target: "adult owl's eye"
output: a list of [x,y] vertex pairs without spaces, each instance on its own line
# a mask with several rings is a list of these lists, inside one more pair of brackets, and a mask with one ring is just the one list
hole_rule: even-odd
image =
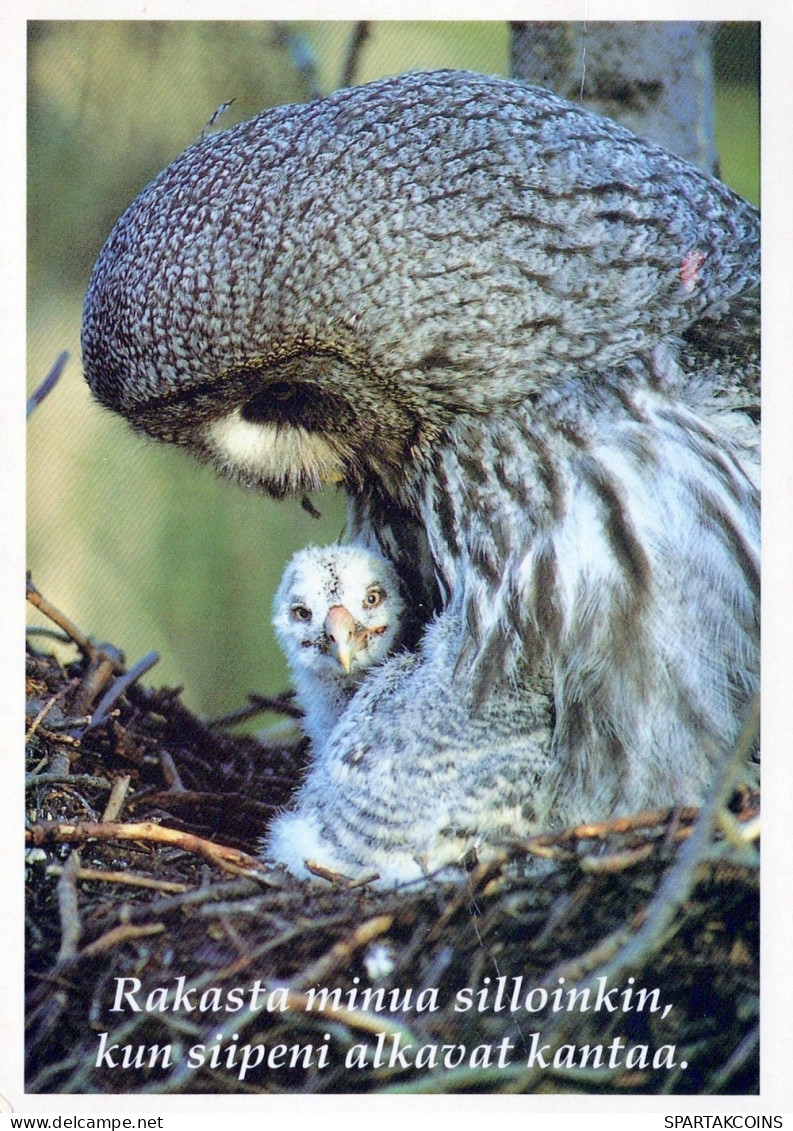
[[291,608],[291,615],[294,620],[306,623],[310,621],[312,617],[311,611],[307,607],[300,605],[296,605]]
[[363,601],[363,606],[366,610],[375,608],[381,604],[385,597],[385,591],[378,587],[372,587],[368,589]]

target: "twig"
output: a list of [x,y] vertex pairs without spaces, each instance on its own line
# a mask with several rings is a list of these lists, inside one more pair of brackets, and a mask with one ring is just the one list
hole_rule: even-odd
[[283,714],[293,718],[299,719],[303,717],[303,711],[293,702],[294,692],[285,692],[281,696],[273,697],[264,696],[257,693],[249,693],[248,697],[249,705],[209,720],[207,726],[211,729],[224,728],[249,719],[266,711]]
[[[589,839],[604,839],[612,835],[664,825],[674,817],[678,819],[691,822],[695,820],[700,811],[696,807],[689,806],[676,808],[672,807],[654,810],[647,810],[634,814],[569,827],[557,832],[543,833],[522,839],[519,843],[524,850],[534,853],[538,849],[544,849]],[[541,851],[536,855],[547,855]]]
[[655,846],[650,843],[630,850],[602,855],[589,854],[583,857],[578,861],[579,866],[583,872],[594,874],[617,873],[625,870],[648,859],[654,854]]
[[33,635],[44,636],[58,641],[64,643],[71,643],[70,637],[66,633],[43,626],[29,625],[26,628],[26,635]]
[[112,789],[112,783],[103,777],[90,774],[65,774],[49,772],[45,773],[30,773],[25,776],[25,786],[62,785],[70,786],[89,785],[108,790]]
[[463,907],[469,905],[480,886],[495,873],[501,870],[508,857],[507,853],[500,852],[476,867],[472,873],[468,874],[461,880],[456,894],[446,906],[443,912],[427,935],[427,942],[434,940],[439,937],[447,925],[459,912]]
[[267,875],[267,870],[261,862],[240,850],[226,847],[185,832],[158,825],[152,822],[122,823],[79,822],[71,823],[54,821],[34,824],[25,834],[26,841],[38,846],[50,841],[61,841],[69,843],[82,843],[92,840],[122,840],[145,841],[169,844],[182,850],[203,857],[213,864],[229,872],[254,878],[262,874]]
[[307,859],[304,862],[306,868],[310,873],[335,885],[348,889],[352,889],[370,883],[379,878],[379,874],[374,872],[362,878],[354,878],[329,868],[315,861]]
[[265,802],[233,792],[225,793],[189,790],[184,788],[150,793],[139,793],[133,799],[136,808],[145,803],[147,808],[156,807],[172,810],[185,806],[193,807],[202,805],[233,806],[237,809],[266,817],[279,808],[277,804]]
[[62,613],[45,598],[36,588],[28,574],[26,581],[26,597],[29,602],[63,630],[72,642],[76,644],[82,653],[91,659],[98,657],[99,651],[93,643]]
[[346,87],[353,85],[361,51],[370,34],[370,20],[358,20],[356,24],[349,42],[340,80],[340,87]]
[[47,376],[27,400],[26,417],[30,415],[53,389],[59,380],[69,356],[68,352],[63,351],[58,356]]
[[88,714],[98,696],[103,693],[116,673],[120,670],[117,657],[105,655],[91,662],[75,700],[75,708],[84,713]]
[[755,1026],[744,1038],[726,1063],[710,1077],[706,1090],[708,1094],[715,1094],[724,1089],[733,1075],[740,1070],[759,1044],[760,1036],[759,1026]]
[[55,743],[65,746],[77,748],[81,747],[81,739],[68,734],[63,733],[41,726],[40,729],[42,736]]
[[35,733],[39,726],[43,721],[58,701],[64,697],[75,685],[75,681],[73,681],[63,687],[50,698],[45,704],[32,722],[26,734],[25,741],[28,742]]
[[348,964],[354,954],[368,943],[389,931],[393,923],[393,915],[385,914],[373,918],[361,924],[350,934],[336,942],[329,950],[291,982],[294,989],[301,989],[325,983],[342,967]]
[[87,733],[105,721],[115,703],[127,689],[158,662],[160,658],[159,653],[151,652],[145,656],[127,672],[117,678],[99,702],[90,722],[83,733]]
[[166,783],[168,787],[169,791],[185,793],[186,790],[172,756],[167,750],[161,749],[159,753],[161,766]]
[[80,863],[78,851],[73,851],[64,866],[57,886],[57,893],[61,930],[61,941],[56,961],[58,965],[76,956],[78,944],[82,933],[82,924],[79,911],[79,899],[76,884],[76,874]]
[[[185,892],[153,898],[150,903],[142,904],[134,903],[123,910],[123,921],[134,922],[154,917],[161,918],[181,911],[185,908],[200,908],[217,900],[224,899],[243,899],[257,896],[261,897],[261,888],[258,876],[256,882],[250,879],[221,880],[203,887],[191,889]],[[97,930],[115,924],[119,916],[119,909],[115,908],[93,925]]]
[[304,1013],[308,1016],[318,1015],[357,1030],[377,1035],[384,1033],[388,1036],[399,1036],[408,1043],[416,1044],[416,1038],[407,1026],[396,1021],[391,1017],[373,1013],[363,1010],[349,1009],[343,1006],[336,1008],[331,1005],[318,1004],[306,994],[288,990],[285,994],[285,1005],[288,1010]]
[[131,780],[131,775],[123,775],[116,779],[114,783],[104,811],[101,818],[102,823],[112,822],[117,820],[122,809],[128,793]]
[[[77,715],[69,717],[65,717],[58,720],[51,720],[46,729],[50,736],[58,735],[61,732],[71,732],[85,727],[90,720],[90,715]],[[77,683],[80,681],[73,681]]]
[[[99,882],[134,886],[162,891],[167,893],[178,894],[194,890],[195,888],[183,883],[161,880],[131,872],[112,871],[83,867],[75,869],[75,880],[82,882]],[[46,868],[47,874],[61,875],[63,868],[58,865],[51,865]]]
[[74,956],[75,960],[94,957],[110,950],[129,940],[161,933],[165,930],[165,925],[161,923],[141,924],[143,925],[123,924],[110,930],[83,948],[79,953]]

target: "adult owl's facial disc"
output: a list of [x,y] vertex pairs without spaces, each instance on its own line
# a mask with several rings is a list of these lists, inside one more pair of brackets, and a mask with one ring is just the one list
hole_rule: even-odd
[[327,548],[309,547],[295,555],[288,566],[275,599],[273,625],[294,671],[306,671],[319,678],[333,681],[359,678],[365,671],[385,658],[398,639],[404,605],[399,593],[397,578],[390,563],[379,555],[358,547],[333,547]]
[[235,408],[228,414],[210,422],[203,433],[203,440],[212,461],[221,471],[256,486],[264,487],[276,495],[303,489],[316,489],[326,484],[343,482],[350,467],[355,465],[354,453],[348,444],[310,430],[303,426],[269,418],[259,406],[264,401],[259,397]]

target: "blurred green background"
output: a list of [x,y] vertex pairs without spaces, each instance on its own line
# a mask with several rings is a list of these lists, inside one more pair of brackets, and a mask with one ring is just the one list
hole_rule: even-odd
[[[355,25],[346,23],[56,21],[29,24],[28,215],[28,384],[37,387],[62,349],[71,355],[61,382],[31,417],[28,427],[28,563],[37,586],[89,634],[124,649],[130,663],[154,648],[163,659],[148,679],[159,684],[184,685],[187,704],[210,716],[239,706],[249,690],[275,694],[287,685],[286,669],[270,628],[270,604],[285,562],[297,547],[334,540],[344,527],[344,499],[331,492],[313,499],[323,518],[315,520],[295,502],[275,503],[219,479],[181,453],[143,440],[91,401],[80,370],[79,337],[82,299],[95,258],[116,219],[149,179],[198,136],[220,104],[235,99],[217,125],[224,128],[268,106],[303,99],[339,86]],[[362,82],[409,69],[445,66],[508,74],[509,32],[506,22],[372,22],[358,58],[355,81]],[[722,26],[716,40],[716,136],[724,181],[757,204],[759,196],[759,53],[757,24]]]

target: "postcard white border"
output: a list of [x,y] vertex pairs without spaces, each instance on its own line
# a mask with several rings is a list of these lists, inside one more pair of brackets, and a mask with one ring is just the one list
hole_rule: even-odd
[[[453,1],[295,0],[268,4],[237,0],[157,0],[144,4],[112,0],[46,0],[28,5],[7,0],[0,13],[1,68],[0,175],[2,179],[0,295],[3,399],[0,409],[0,512],[3,532],[0,577],[4,606],[0,626],[0,752],[6,766],[0,827],[6,865],[0,869],[0,1090],[17,1113],[164,1114],[170,1129],[183,1124],[170,1115],[190,1115],[190,1128],[208,1127],[220,1115],[233,1112],[243,1128],[256,1113],[455,1113],[455,1118],[489,1112],[514,1116],[541,1115],[543,1128],[559,1115],[608,1114],[610,1128],[641,1113],[792,1112],[793,1108],[793,722],[793,544],[793,275],[789,263],[793,242],[793,7],[792,0],[667,0],[638,4],[623,0],[524,0],[519,4]],[[21,732],[23,698],[20,656],[25,613],[20,591],[24,565],[25,157],[25,32],[28,19],[122,19],[410,19],[651,19],[760,20],[762,25],[763,389],[764,408],[763,473],[763,736],[764,822],[762,885],[761,1095],[757,1097],[396,1096],[105,1096],[25,1095],[23,1084],[23,945],[22,852],[19,823],[24,785]]]

